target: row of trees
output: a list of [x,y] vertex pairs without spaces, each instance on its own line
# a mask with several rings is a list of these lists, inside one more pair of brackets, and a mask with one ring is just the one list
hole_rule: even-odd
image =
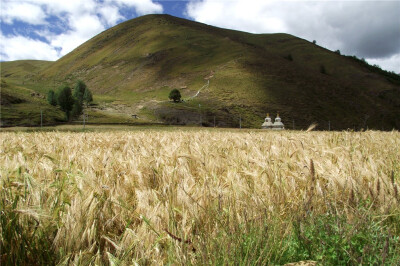
[[83,105],[86,104],[86,106],[93,101],[92,93],[91,92],[83,81],[79,80],[76,84],[72,95],[72,91],[70,87],[66,85],[61,87],[55,92],[54,90],[50,90],[48,93],[47,99],[49,103],[54,106],[60,106],[61,110],[62,110],[66,113],[67,121],[72,117],[78,116],[82,113],[83,109]]

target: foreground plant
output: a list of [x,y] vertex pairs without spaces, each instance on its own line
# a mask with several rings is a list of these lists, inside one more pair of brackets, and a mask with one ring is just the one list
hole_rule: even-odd
[[1,133],[1,179],[0,183],[1,265],[47,264],[77,265],[122,264],[257,264],[282,264],[303,260],[313,260],[325,264],[378,264],[397,265],[400,260],[400,224],[399,193],[400,155],[396,148],[400,146],[400,134],[396,132],[331,132],[327,133],[319,132],[204,131],[162,131],[151,130],[134,132],[72,133],[51,132],[47,133]]

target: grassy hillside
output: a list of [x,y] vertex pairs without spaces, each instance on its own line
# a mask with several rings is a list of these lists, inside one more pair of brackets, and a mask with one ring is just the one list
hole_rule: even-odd
[[[1,119],[1,126],[41,126],[41,111],[43,115],[43,125],[53,125],[66,122],[65,114],[58,108],[48,104],[46,98],[49,89],[55,89],[61,85],[54,82],[38,82],[37,75],[42,69],[50,66],[55,62],[35,60],[18,60],[20,61],[0,62],[1,72],[1,88],[0,93],[1,105],[0,109]],[[147,123],[141,119],[133,119],[127,114],[115,112],[104,112],[100,110],[96,110],[96,108],[88,108],[86,111],[90,123],[125,124],[136,124]],[[110,97],[99,95],[95,97],[96,102],[94,105],[98,102],[105,104],[110,101]],[[104,109],[102,104],[98,109]],[[83,118],[77,118],[79,121]]]
[[[65,119],[64,113],[59,109],[48,104],[44,95],[23,87],[7,83],[5,79],[1,79],[0,108],[0,120],[1,126],[9,126],[13,125],[28,126],[40,126],[42,121],[42,125],[52,125],[56,123],[63,122]],[[41,112],[43,116],[41,120]]]
[[[291,128],[293,121],[297,128],[303,128],[314,122],[319,123],[319,129],[327,128],[329,120],[332,129],[357,128],[370,128],[385,129],[400,128],[400,87],[399,82],[351,58],[342,56],[304,40],[287,34],[254,34],[218,28],[166,15],[148,15],[122,23],[99,34],[53,64],[45,66],[39,73],[23,84],[29,88],[43,92],[65,83],[73,84],[78,78],[84,80],[95,93],[95,99],[109,109],[126,115],[137,114],[145,120],[179,124],[194,124],[213,125],[215,116],[217,126],[238,126],[240,116],[245,127],[259,127],[266,113],[280,113],[284,123]],[[186,102],[177,104],[168,103],[168,92],[174,88],[179,88]],[[191,97],[209,81],[209,85],[195,98]]]
[[29,80],[42,69],[52,65],[53,61],[31,60],[16,60],[18,61],[5,62],[1,62],[1,76],[10,80],[14,80],[19,81]]
[[64,115],[62,111],[48,104],[46,100],[47,90],[42,90],[41,93],[36,90],[26,88],[25,83],[31,83],[34,76],[42,69],[52,64],[54,62],[35,60],[19,60],[21,61],[1,62],[1,78],[0,101],[1,126],[19,125],[24,126],[41,126],[41,111],[43,114],[43,125],[50,125],[64,121]]

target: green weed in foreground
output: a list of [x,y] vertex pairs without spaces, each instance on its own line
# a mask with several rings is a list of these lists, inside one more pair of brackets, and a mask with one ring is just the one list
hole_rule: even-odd
[[[17,178],[4,180],[1,185],[0,196],[0,202],[1,248],[0,247],[1,254],[0,265],[50,265],[56,263],[58,258],[52,247],[53,236],[57,229],[54,218],[41,216],[36,211],[21,209],[21,205],[28,201],[31,196],[31,190],[33,185],[31,177],[27,174],[21,172],[21,168],[18,169]],[[46,197],[45,194],[40,196]]]
[[[216,237],[202,236],[203,246],[196,255],[202,264],[213,265],[281,265],[287,263],[307,260],[316,261],[324,265],[397,265],[400,261],[400,237],[392,232],[396,224],[391,223],[386,219],[376,218],[363,209],[357,210],[359,216],[350,223],[344,215],[336,214],[317,215],[298,220],[294,219],[291,225],[287,225],[287,221],[282,221],[277,218],[264,220],[258,223],[251,222],[239,225],[233,229],[226,230],[222,228]],[[399,220],[400,215],[396,214],[392,216]]]
[[[178,241],[171,240],[167,243],[170,263],[191,263],[207,265],[263,265],[270,264],[279,265],[290,262],[305,260],[319,261],[326,265],[397,265],[400,261],[400,239],[396,231],[400,218],[400,214],[393,214],[383,217],[376,217],[367,209],[361,208],[354,211],[354,218],[351,222],[343,215],[333,213],[297,218],[292,218],[292,222],[264,216],[257,221],[249,221],[245,223],[237,224],[233,221],[233,216],[223,211],[220,215],[215,209],[208,210],[207,217],[209,224],[218,223],[220,230],[215,237],[204,234],[199,234],[198,246],[184,245]],[[20,173],[19,181],[6,181],[0,194],[1,200],[1,215],[0,219],[2,238],[1,261],[3,265],[50,265],[60,262],[63,250],[54,250],[52,245],[59,223],[59,218],[66,203],[63,199],[65,184],[62,180],[56,182],[52,185],[55,189],[53,195],[40,195],[46,198],[52,198],[56,200],[52,209],[51,217],[44,215],[39,218],[39,214],[19,209],[18,206],[29,199],[33,183],[31,178],[26,174]],[[108,253],[109,262],[121,263],[129,255],[134,255],[130,249],[118,258]],[[177,246],[186,250],[187,258],[177,257],[176,250]],[[95,255],[86,254],[85,262],[96,262]],[[71,254],[64,254],[64,262],[68,262],[68,258]],[[146,258],[142,258],[141,262],[147,262]]]
[[396,265],[400,260],[400,252],[399,237],[395,236],[390,233],[393,224],[385,224],[385,220],[375,218],[364,210],[357,210],[360,212],[358,217],[352,222],[348,221],[344,216],[335,214],[320,215],[315,217],[311,217],[302,222],[294,222],[294,236],[292,244],[294,248],[296,260],[309,259],[322,262],[326,265],[381,265],[385,264],[390,265]]

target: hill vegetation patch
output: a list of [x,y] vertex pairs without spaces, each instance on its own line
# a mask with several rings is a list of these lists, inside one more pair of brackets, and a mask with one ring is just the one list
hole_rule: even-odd
[[[182,111],[182,104],[166,104],[170,91],[176,88],[182,92],[182,99],[194,98],[198,104],[205,107],[207,116],[203,120],[213,121],[216,116],[220,126],[236,127],[241,117],[243,127],[259,128],[266,113],[280,113],[283,120],[295,125],[297,129],[305,129],[312,123],[317,123],[320,130],[372,129],[389,130],[400,128],[400,110],[398,106],[400,89],[400,75],[368,64],[365,60],[343,55],[289,34],[255,34],[219,28],[167,15],[147,15],[117,25],[99,34],[55,62],[26,60],[12,62],[1,62],[1,76],[8,84],[25,88],[46,96],[50,90],[56,91],[61,86],[74,87],[77,81],[82,80],[91,91],[94,103],[100,106],[107,104],[107,110],[101,110],[105,121],[113,122],[116,110],[120,113],[119,121],[136,114],[149,123],[160,123],[192,124],[198,114]],[[77,104],[72,112],[80,113],[81,105]],[[22,114],[18,112],[19,120],[27,120]],[[16,124],[14,120],[7,120],[7,125]],[[127,106],[124,111],[117,106]],[[80,120],[80,116],[75,116],[75,120]],[[187,109],[193,108],[188,103]],[[214,124],[208,122],[203,125]]]

